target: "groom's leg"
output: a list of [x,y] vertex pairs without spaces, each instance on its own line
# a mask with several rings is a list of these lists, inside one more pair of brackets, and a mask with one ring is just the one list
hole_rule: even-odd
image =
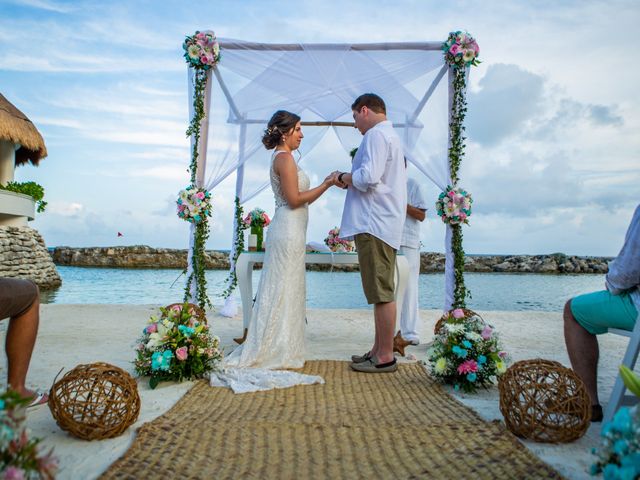
[[393,341],[395,329],[396,313],[396,301],[384,303],[377,303],[374,307],[374,312],[376,328],[376,336],[378,340],[378,349],[375,354],[380,363],[385,363],[393,361],[394,357],[393,352]]

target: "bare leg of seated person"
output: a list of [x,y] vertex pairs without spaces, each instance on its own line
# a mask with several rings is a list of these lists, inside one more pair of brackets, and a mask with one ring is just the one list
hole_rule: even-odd
[[599,356],[599,347],[596,335],[591,334],[576,321],[572,313],[569,300],[565,305],[564,312],[564,335],[567,350],[572,367],[575,373],[582,379],[584,383],[591,401],[592,406],[599,407],[599,402],[597,388],[597,368]]

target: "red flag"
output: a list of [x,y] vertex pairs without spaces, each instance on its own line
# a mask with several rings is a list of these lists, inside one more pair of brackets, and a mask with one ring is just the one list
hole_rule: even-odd
[[117,237],[121,237],[124,235],[120,232],[117,232]]

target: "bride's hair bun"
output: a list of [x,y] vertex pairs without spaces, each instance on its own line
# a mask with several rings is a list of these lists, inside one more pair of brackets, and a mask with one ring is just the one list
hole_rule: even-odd
[[279,144],[281,143],[283,135],[284,135],[294,129],[296,125],[300,120],[299,116],[293,113],[283,110],[279,110],[273,114],[263,134],[262,142],[268,150],[275,148]]

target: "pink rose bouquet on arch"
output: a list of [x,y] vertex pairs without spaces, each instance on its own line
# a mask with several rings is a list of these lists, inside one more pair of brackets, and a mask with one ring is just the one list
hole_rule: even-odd
[[449,32],[447,40],[443,43],[442,48],[446,62],[454,67],[467,66],[471,65],[476,66],[481,62],[477,59],[479,55],[479,47],[476,41],[468,32],[461,31]]
[[219,62],[221,57],[219,44],[213,31],[205,31],[203,32],[197,31],[193,36],[187,36],[183,43],[184,57],[188,64],[196,68],[207,70],[215,65]]
[[197,224],[203,221],[206,217],[210,217],[212,208],[211,203],[211,195],[206,189],[189,186],[180,191],[176,202],[177,208],[177,213],[180,218],[191,223]]
[[471,195],[463,189],[456,187],[447,186],[446,190],[440,194],[435,204],[437,213],[441,218],[444,223],[455,225],[463,223],[468,224],[468,218],[471,214],[471,206],[473,202]]

